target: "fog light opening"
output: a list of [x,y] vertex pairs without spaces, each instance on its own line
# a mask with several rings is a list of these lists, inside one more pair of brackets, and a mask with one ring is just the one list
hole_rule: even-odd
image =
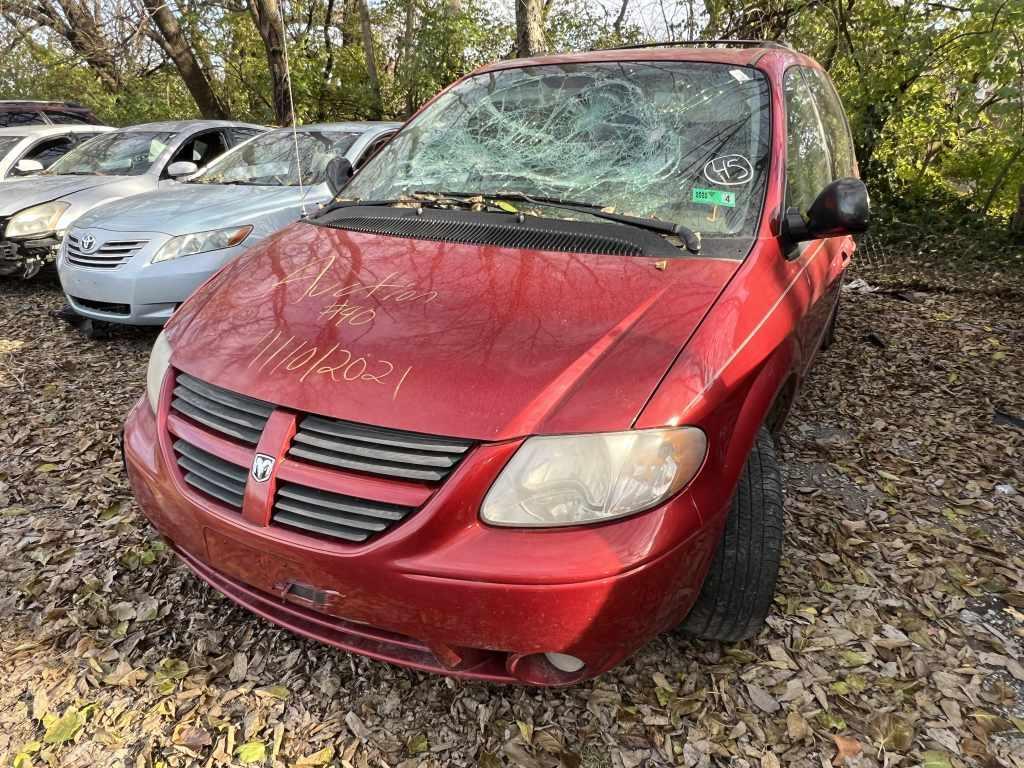
[[568,654],[550,652],[544,654],[545,659],[554,667],[559,671],[571,674],[582,670],[585,664],[581,659]]

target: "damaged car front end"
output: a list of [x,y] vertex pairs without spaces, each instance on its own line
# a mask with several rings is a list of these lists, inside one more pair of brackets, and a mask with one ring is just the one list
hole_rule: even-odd
[[58,228],[61,217],[68,208],[70,203],[62,201],[52,201],[43,204],[30,207],[0,220],[0,276],[17,276],[28,278],[33,276],[47,263],[55,260],[63,234]]

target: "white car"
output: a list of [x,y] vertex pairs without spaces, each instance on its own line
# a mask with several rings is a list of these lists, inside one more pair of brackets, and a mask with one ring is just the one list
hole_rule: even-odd
[[40,125],[0,128],[0,182],[45,170],[54,162],[76,146],[97,135],[115,130],[113,127],[94,125]]

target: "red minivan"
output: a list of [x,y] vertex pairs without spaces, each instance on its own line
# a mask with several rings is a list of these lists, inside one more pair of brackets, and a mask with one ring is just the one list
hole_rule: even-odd
[[145,396],[126,419],[124,445],[130,481],[146,515],[196,575],[242,606],[301,635],[387,662],[462,677],[540,685],[566,685],[607,671],[659,633],[678,625],[700,637],[732,641],[755,635],[771,606],[783,535],[783,490],[771,436],[783,421],[817,351],[833,334],[842,275],[869,214],[846,119],[829,78],[813,60],[776,43],[633,48],[494,63],[467,76],[437,96],[317,214],[284,230],[215,275],[180,308],[154,343]]

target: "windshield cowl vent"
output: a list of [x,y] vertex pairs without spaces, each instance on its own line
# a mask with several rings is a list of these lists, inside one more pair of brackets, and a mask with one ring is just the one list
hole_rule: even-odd
[[607,230],[609,225],[529,217],[521,224],[510,216],[455,212],[424,211],[418,215],[415,209],[390,209],[369,215],[364,207],[361,212],[351,209],[343,209],[314,222],[323,226],[362,233],[459,244],[467,244],[531,250],[619,256],[651,256],[650,249],[631,239],[617,237],[592,230]]

